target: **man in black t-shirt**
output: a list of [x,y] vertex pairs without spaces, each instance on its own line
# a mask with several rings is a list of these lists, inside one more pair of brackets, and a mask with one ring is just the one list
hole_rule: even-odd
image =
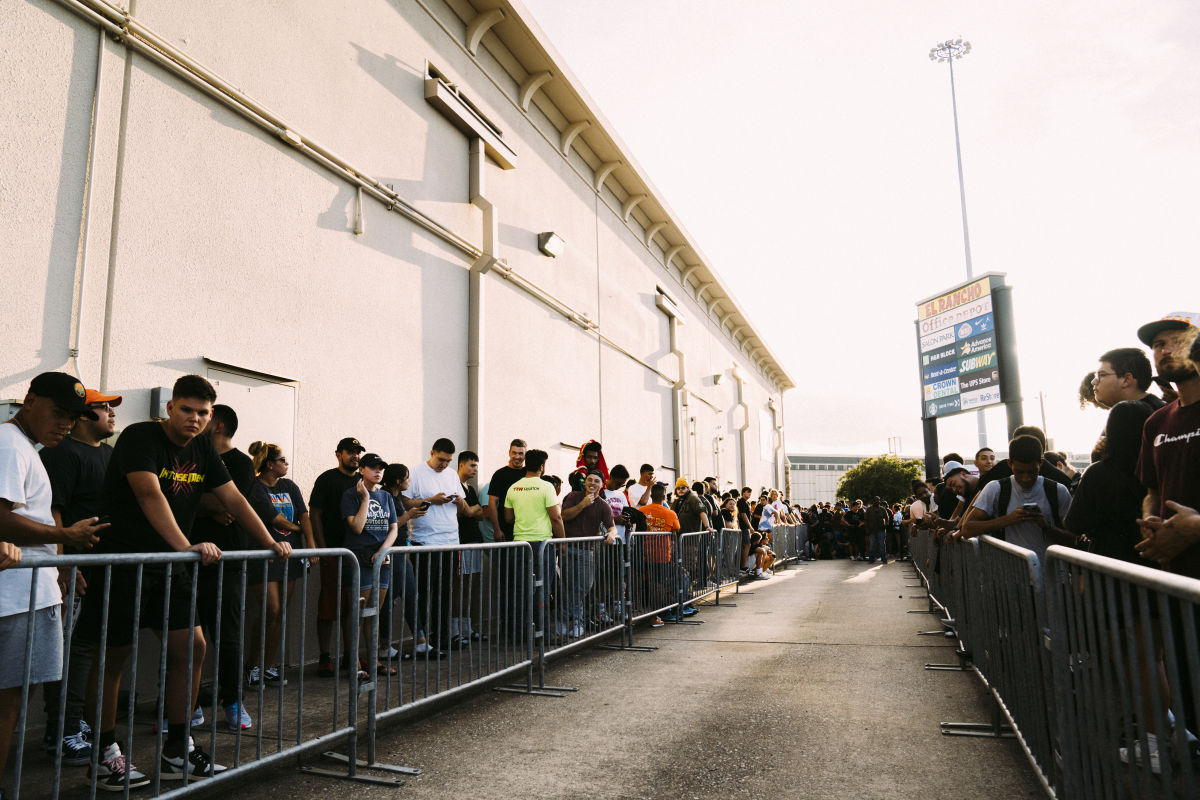
[[[205,488],[214,492],[256,543],[286,560],[292,550],[287,543],[277,543],[231,480],[210,438],[199,436],[209,419],[216,394],[210,383],[198,375],[184,375],[175,384],[165,420],[136,423],[126,428],[115,446],[105,480],[105,506],[112,523],[103,533],[94,551],[103,553],[197,552],[205,565],[221,559],[221,548],[210,542],[193,544],[188,540]],[[200,628],[191,625],[190,582],[186,565],[173,565],[170,596],[166,595],[165,569],[146,567],[140,597],[135,593],[138,585],[135,567],[113,567],[105,605],[105,569],[94,569],[88,576],[89,589],[78,624],[80,635],[96,636],[108,611],[108,634],[97,745],[108,764],[117,745],[115,731],[119,688],[135,634],[133,619],[140,606],[140,623],[150,626],[161,620],[167,600],[165,702],[169,726],[158,770],[163,779],[202,778],[224,771],[188,736],[189,720],[196,701],[207,642]],[[94,667],[91,680],[100,679]]]
[[744,486],[741,491],[741,495],[737,502],[737,515],[738,525],[741,535],[741,542],[740,559],[737,565],[739,571],[745,571],[747,560],[749,556],[753,528],[751,519],[753,511],[751,504],[752,489],[748,486]]
[[863,504],[861,500],[855,500],[849,510],[845,512],[844,518],[850,543],[851,555],[852,560],[866,560],[865,515]]
[[509,487],[526,476],[524,468],[526,445],[523,439],[514,439],[510,444],[507,464],[493,473],[488,487],[489,500],[487,511],[487,516],[493,527],[495,541],[510,541],[512,537],[512,524],[506,521],[501,512]]
[[[340,548],[344,546],[345,532],[345,521],[341,513],[341,500],[346,491],[356,486],[358,481],[359,458],[365,449],[355,437],[345,437],[339,441],[335,453],[338,464],[322,473],[315,481],[309,500],[309,514],[315,543],[318,548]],[[330,655],[330,650],[334,629],[341,616],[341,607],[349,602],[349,592],[343,590],[340,598],[338,589],[342,558],[321,558],[321,575],[317,614],[317,632],[319,651],[318,676],[333,677],[336,671]]]
[[[489,499],[486,514],[492,526],[496,542],[513,541],[513,523],[506,520],[502,511],[506,497],[511,486],[525,477],[525,465],[526,442],[522,439],[514,439],[510,442],[507,464],[494,472],[488,486]],[[509,623],[509,635],[518,640],[523,636],[516,621],[519,607],[519,597],[509,597],[510,587],[513,583],[513,575],[519,564],[514,561],[513,550],[501,549],[495,553],[495,563],[492,567],[498,602],[505,622]]]
[[[454,615],[451,625],[451,646],[461,645],[484,638],[475,623],[480,620],[482,607],[479,577],[482,571],[482,550],[468,550],[459,553],[457,576],[458,580],[454,590]],[[476,488],[468,481],[474,481],[478,472],[478,455],[471,451],[465,450],[458,455],[458,476],[462,490],[466,512],[459,511],[459,544],[482,544],[484,540],[478,522],[485,517],[485,509],[481,506]],[[470,607],[464,609],[465,601],[469,601]]]
[[[216,631],[217,613],[217,586],[221,585],[220,610],[221,623],[220,660],[218,667],[219,700],[225,711],[227,725],[232,729],[250,729],[253,724],[248,712],[237,700],[242,663],[243,623],[241,596],[243,563],[215,564],[201,568],[198,591],[198,621],[210,640]],[[226,404],[213,405],[211,417],[202,435],[210,439],[239,493],[247,499],[256,480],[252,458],[233,446],[232,440],[238,429],[237,413]],[[195,523],[188,537],[192,543],[211,542],[223,550],[245,550],[248,539],[231,512],[211,490],[203,493]],[[223,570],[225,578],[218,580]]]

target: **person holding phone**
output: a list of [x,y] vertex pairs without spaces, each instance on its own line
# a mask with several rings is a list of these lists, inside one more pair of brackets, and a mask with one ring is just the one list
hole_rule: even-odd
[[[428,644],[417,614],[417,591],[415,577],[411,562],[406,558],[394,558],[392,565],[392,601],[381,605],[379,655],[380,660],[394,659],[398,653],[391,643],[394,633],[392,618],[392,607],[398,597],[402,606],[404,618],[413,636],[413,649],[401,657],[408,661],[415,656],[439,658],[445,655],[440,651],[435,651]],[[406,465],[399,463],[391,463],[385,469],[383,475],[383,486],[392,495],[398,511],[403,507],[402,494],[409,486],[410,471]],[[399,514],[396,546],[406,546],[410,544],[409,522],[424,515],[431,504],[423,502]]]
[[1009,442],[1009,460],[1013,476],[989,483],[981,489],[963,519],[960,539],[988,534],[1033,551],[1042,559],[1049,544],[1074,545],[1078,538],[1062,528],[1062,520],[1070,510],[1071,496],[1065,485],[1044,477],[1039,473],[1044,452],[1040,441],[1034,437],[1022,435]]
[[[449,468],[454,459],[455,445],[448,438],[439,438],[434,442],[427,461],[417,465],[411,471],[408,488],[401,495],[405,509],[427,506],[425,515],[413,520],[410,526],[411,545],[422,546],[459,545],[458,515],[468,513],[457,471]],[[417,580],[417,591],[420,620],[429,640],[428,644],[436,650],[465,646],[470,640],[450,635],[451,595],[455,580],[457,557],[456,552],[438,552],[414,555],[413,566]]]
[[[374,592],[378,591],[380,605],[385,602],[392,570],[386,566],[380,569],[378,586],[375,581],[376,561],[388,559],[386,552],[396,542],[399,517],[391,494],[381,487],[387,463],[375,453],[365,453],[359,461],[359,480],[342,495],[341,511],[346,524],[346,546],[356,555],[357,563],[344,561],[343,571],[357,568],[359,575],[360,602],[371,608],[374,603]],[[359,642],[360,656],[358,680],[368,680],[368,656],[379,674],[394,675],[397,670],[378,661],[374,642],[371,637],[372,627],[369,619],[362,619]],[[343,576],[343,582],[353,581],[353,572]],[[345,619],[343,628],[348,631],[352,620]],[[356,607],[347,608],[348,616],[356,612]]]

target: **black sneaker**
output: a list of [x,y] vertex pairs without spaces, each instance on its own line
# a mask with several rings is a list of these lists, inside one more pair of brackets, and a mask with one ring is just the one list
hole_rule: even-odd
[[61,763],[65,766],[85,766],[90,764],[92,755],[92,746],[77,723],[73,724],[69,721],[65,727],[66,734],[59,741],[49,730],[43,740],[43,749],[51,759],[55,759],[57,744],[61,741],[62,758]]
[[184,756],[169,756],[165,750],[161,759],[160,780],[182,780],[186,772],[190,780],[211,777],[226,770],[224,766],[214,763],[208,755],[189,737],[189,751],[185,760]]

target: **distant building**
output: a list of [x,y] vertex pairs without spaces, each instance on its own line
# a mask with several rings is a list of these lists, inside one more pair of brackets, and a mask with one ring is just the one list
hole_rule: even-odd
[[[860,455],[828,455],[788,454],[788,466],[787,485],[792,501],[806,507],[818,502],[837,500],[837,485],[844,474],[863,460],[880,454]],[[1085,470],[1090,463],[1089,456],[1067,453],[1068,459],[1076,470]],[[997,452],[997,458],[1007,457],[1007,452]],[[920,460],[919,456],[903,456],[899,458],[912,458]],[[973,465],[967,464],[968,468],[974,470]]]
[[837,499],[837,485],[844,474],[870,455],[788,455],[788,486],[793,503],[806,507],[818,502],[832,501]]

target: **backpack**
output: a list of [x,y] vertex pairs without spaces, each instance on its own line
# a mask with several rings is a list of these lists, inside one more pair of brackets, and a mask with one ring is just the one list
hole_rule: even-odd
[[[1051,510],[1052,523],[1054,527],[1062,527],[1059,509],[1057,489],[1060,484],[1052,479],[1043,477],[1043,490]],[[993,520],[1005,515],[1012,496],[1013,476],[1000,481],[999,495],[993,510]],[[1004,531],[999,531],[997,538],[1005,540]]]

